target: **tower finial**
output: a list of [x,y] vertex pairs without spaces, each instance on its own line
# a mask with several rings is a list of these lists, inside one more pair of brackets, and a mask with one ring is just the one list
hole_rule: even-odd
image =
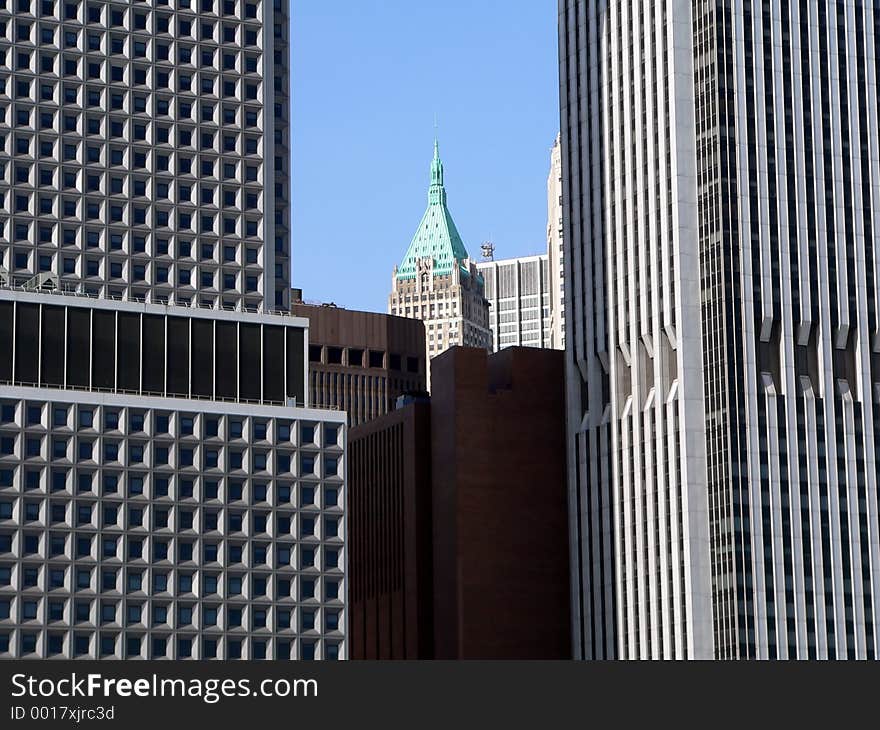
[[434,154],[431,166],[431,183],[429,191],[429,203],[438,203],[445,204],[446,200],[446,194],[444,186],[444,179],[443,164],[440,158],[439,151],[439,143],[435,134],[434,147]]

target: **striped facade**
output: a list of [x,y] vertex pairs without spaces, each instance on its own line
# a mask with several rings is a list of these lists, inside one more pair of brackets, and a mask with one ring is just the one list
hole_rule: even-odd
[[553,295],[548,255],[543,254],[508,259],[484,261],[477,264],[478,271],[482,274],[485,284],[485,295],[489,305],[489,323],[495,352],[511,346],[551,347],[555,333],[552,313]]
[[880,2],[753,2],[560,0],[560,55],[568,338],[574,641],[576,655],[584,657],[873,658],[877,652],[877,598],[880,594],[876,449],[880,391],[880,329],[877,322],[880,173],[877,79],[880,72]]

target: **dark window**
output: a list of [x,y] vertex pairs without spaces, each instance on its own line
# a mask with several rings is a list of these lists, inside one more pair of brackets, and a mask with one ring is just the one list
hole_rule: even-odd
[[283,402],[285,397],[283,364],[284,358],[284,331],[281,327],[264,326],[263,341],[264,352],[263,363],[263,398],[270,401]]
[[165,321],[163,317],[147,315],[143,319],[143,350],[142,354],[143,368],[143,389],[148,392],[159,393],[164,393],[165,367]]
[[209,397],[213,395],[214,380],[213,373],[213,322],[209,320],[193,319],[192,324],[192,339],[193,343],[192,384],[193,394]]
[[39,306],[30,304],[19,304],[17,310],[16,349],[16,380],[21,383],[36,384],[38,379],[38,356],[39,342],[38,338],[39,326]]
[[83,353],[88,353],[90,349],[90,310],[68,308],[67,348],[67,381],[69,385],[84,387],[89,386],[89,356],[83,357]]
[[64,377],[63,369],[64,363],[64,309],[60,307],[44,306],[43,311],[42,345],[41,352],[41,378],[43,383],[49,385],[62,385]]
[[93,327],[93,358],[92,371],[93,385],[100,388],[113,388],[115,383],[115,334],[116,328],[115,313],[111,311],[96,310],[94,314]]
[[168,393],[186,396],[189,390],[189,323],[187,319],[176,317],[171,317],[167,319],[168,327],[168,354],[167,358],[168,378]]
[[216,361],[223,364],[223,368],[218,368],[217,379],[217,395],[226,398],[235,398],[237,394],[237,384],[238,376],[236,364],[237,360],[237,329],[235,323],[221,322],[217,321],[216,326]]

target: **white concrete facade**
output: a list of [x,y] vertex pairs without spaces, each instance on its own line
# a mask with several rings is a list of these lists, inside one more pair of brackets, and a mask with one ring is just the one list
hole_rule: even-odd
[[39,388],[0,388],[0,658],[187,659],[342,659],[346,657],[347,554],[345,550],[345,414],[305,409]]
[[552,294],[548,266],[548,255],[539,255],[480,262],[477,266],[484,279],[486,299],[489,303],[489,320],[493,341],[493,351],[498,351],[510,346],[551,347],[553,337],[551,307]]
[[551,333],[549,346],[555,349],[565,349],[565,286],[563,230],[563,201],[561,136],[558,135],[551,150],[550,169],[547,182],[547,253],[549,262]]
[[648,3],[588,0],[559,0],[561,99],[572,540],[574,645],[577,657],[876,658],[880,562],[876,459],[880,360],[878,317],[880,175],[877,88],[880,14],[871,3],[804,3],[720,4],[683,0]]

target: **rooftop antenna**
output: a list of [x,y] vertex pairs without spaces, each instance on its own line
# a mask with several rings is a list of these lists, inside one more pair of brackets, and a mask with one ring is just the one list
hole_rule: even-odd
[[492,236],[481,244],[481,253],[484,261],[494,261],[495,244],[492,241]]

